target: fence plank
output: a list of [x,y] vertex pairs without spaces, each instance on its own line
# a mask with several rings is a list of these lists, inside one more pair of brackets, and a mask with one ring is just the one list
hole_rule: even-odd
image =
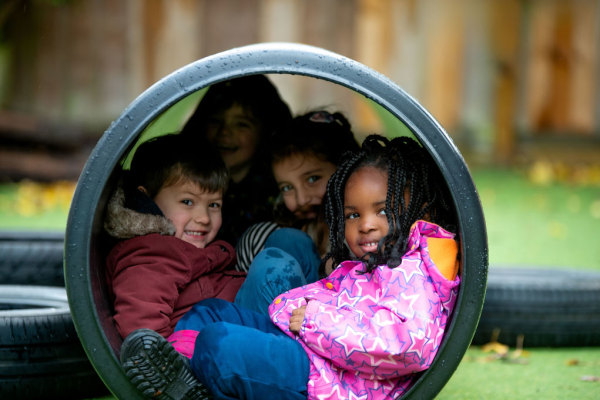
[[426,47],[426,67],[424,104],[436,119],[450,131],[457,126],[462,101],[464,40],[465,13],[463,11],[468,3],[464,0],[458,0],[451,2],[429,2],[430,6],[427,10],[430,16],[430,20],[427,26],[428,31]]
[[[391,2],[388,0],[360,0],[358,4],[358,11],[355,18],[356,30],[355,52],[357,61],[361,62],[366,65],[384,74],[388,75],[388,56],[391,46],[391,21],[389,17],[391,14]],[[361,130],[369,132],[381,132],[382,127],[377,116],[371,107],[366,103],[359,99],[354,103],[355,118],[359,122]]]
[[573,10],[573,36],[572,40],[573,52],[573,66],[571,70],[569,90],[571,94],[569,105],[569,119],[568,124],[571,130],[586,136],[592,136],[595,130],[600,131],[600,127],[595,125],[600,121],[596,121],[596,104],[600,103],[598,92],[599,86],[592,83],[600,81],[600,51],[599,47],[600,31],[600,1],[578,1],[571,3]]
[[494,55],[496,64],[495,85],[495,109],[493,117],[495,129],[495,150],[496,160],[503,163],[509,162],[514,154],[516,145],[515,138],[515,125],[518,76],[519,35],[522,15],[521,2],[517,0],[507,0],[502,2],[494,1],[491,8],[492,51]]

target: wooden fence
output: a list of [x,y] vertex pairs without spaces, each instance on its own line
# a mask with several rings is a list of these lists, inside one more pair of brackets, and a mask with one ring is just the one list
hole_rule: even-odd
[[[165,75],[199,58],[240,45],[271,41],[289,41],[315,45],[355,59],[390,77],[432,113],[461,147],[486,160],[513,162],[560,142],[561,155],[566,143],[578,157],[600,158],[600,0],[198,0],[6,0],[0,4],[0,112],[0,132],[7,129],[4,116],[15,113],[39,120],[78,126],[97,137],[137,95]],[[382,129],[373,111],[342,88],[313,79],[308,81],[279,76],[273,78],[296,113],[315,106],[330,105],[347,113],[358,133]],[[61,130],[43,130],[43,135],[59,135]]]

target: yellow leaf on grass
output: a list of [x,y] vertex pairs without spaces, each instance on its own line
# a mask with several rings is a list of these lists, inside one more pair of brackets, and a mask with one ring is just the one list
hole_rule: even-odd
[[481,346],[481,350],[484,352],[493,352],[502,355],[508,354],[509,346],[503,344],[495,341],[494,342],[490,342],[485,344]]

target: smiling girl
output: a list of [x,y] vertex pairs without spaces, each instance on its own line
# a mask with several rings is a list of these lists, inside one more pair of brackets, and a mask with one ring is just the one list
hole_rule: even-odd
[[[316,258],[324,256],[328,249],[328,233],[321,206],[328,180],[342,161],[345,153],[358,151],[359,147],[347,118],[340,111],[331,113],[325,110],[314,110],[293,118],[291,122],[276,131],[269,141],[270,164],[279,190],[279,195],[276,202],[274,220],[253,225],[244,234],[236,246],[238,260],[237,269],[247,271],[255,256],[264,248],[267,238],[279,228],[288,227],[299,229],[306,232],[316,247]],[[297,234],[292,233],[293,240],[297,240]],[[279,232],[281,237],[285,232]]]
[[235,301],[238,305],[266,314],[270,303],[279,294],[292,288],[315,281],[329,272],[326,265],[321,266],[321,259],[328,251],[328,230],[321,205],[328,181],[347,153],[358,151],[359,147],[346,117],[340,112],[331,113],[325,110],[315,110],[296,117],[288,124],[276,132],[270,140],[270,155],[272,170],[280,192],[276,207],[274,220],[253,225],[243,235],[236,246],[238,261],[236,268],[249,272],[246,281],[239,291]]

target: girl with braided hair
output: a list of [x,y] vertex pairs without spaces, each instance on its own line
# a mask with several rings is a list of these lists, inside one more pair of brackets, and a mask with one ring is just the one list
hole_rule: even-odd
[[190,390],[206,385],[216,399],[242,398],[251,399],[389,399],[401,397],[431,364],[439,348],[456,299],[460,279],[458,275],[458,247],[453,234],[444,228],[453,228],[455,219],[443,181],[432,158],[414,140],[406,138],[386,139],[380,136],[369,136],[359,151],[346,158],[329,180],[324,200],[326,219],[330,227],[331,249],[324,260],[331,259],[338,265],[327,278],[288,291],[276,297],[269,309],[269,317],[218,299],[208,299],[197,304],[192,310],[198,333],[190,366],[198,381],[194,384],[187,383]]
[[392,140],[376,135],[371,135],[364,140],[361,152],[346,160],[329,181],[324,203],[326,217],[330,230],[330,242],[331,250],[327,256],[333,260],[334,265],[351,258],[350,250],[345,244],[346,217],[344,199],[345,190],[348,179],[353,172],[362,168],[370,167],[386,173],[388,179],[387,192],[385,200],[385,215],[390,228],[388,233],[381,241],[380,251],[369,252],[365,259],[369,273],[375,265],[390,263],[395,264],[399,263],[407,247],[407,243],[412,226],[416,221],[424,219],[444,227],[452,231],[456,230],[456,217],[454,209],[449,201],[451,196],[439,171],[430,155],[413,139],[406,137],[399,137]]

